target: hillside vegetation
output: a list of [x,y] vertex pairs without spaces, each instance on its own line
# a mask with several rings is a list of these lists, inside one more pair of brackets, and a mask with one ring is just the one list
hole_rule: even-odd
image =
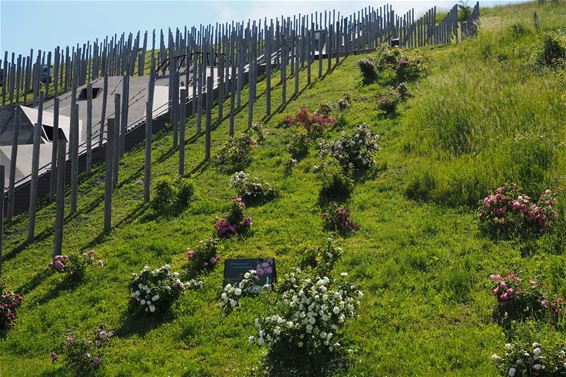
[[[347,206],[360,229],[336,239],[345,252],[333,273],[345,272],[364,294],[357,315],[341,331],[352,350],[348,367],[336,371],[335,376],[496,376],[500,373],[490,355],[504,353],[506,342],[564,341],[563,319],[556,323],[535,320],[517,321],[505,327],[496,315],[498,305],[488,275],[514,273],[544,282],[546,290],[564,298],[566,294],[566,217],[564,192],[559,192],[556,206],[560,217],[552,230],[533,237],[495,237],[481,230],[477,208],[488,192],[512,180],[535,199],[547,188],[565,187],[566,76],[564,67],[541,64],[540,55],[548,33],[566,47],[566,4],[526,4],[482,10],[482,28],[478,39],[422,51],[426,59],[427,75],[407,85],[410,95],[388,116],[376,107],[380,95],[390,93],[391,77],[379,76],[375,82],[363,85],[357,61],[366,56],[350,56],[337,68],[292,99],[281,112],[263,121],[265,137],[253,150],[251,164],[243,170],[269,183],[280,192],[273,200],[246,208],[254,221],[249,234],[221,241],[220,258],[275,257],[279,279],[299,265],[307,249],[325,244],[331,233],[324,229],[319,194],[321,183],[317,142],[311,141],[308,154],[293,166],[288,148],[296,130],[283,124],[284,114],[295,115],[303,105],[314,111],[322,104],[332,104],[338,121],[321,134],[330,141],[366,122],[379,139],[380,150],[375,153],[375,165],[368,173],[354,176],[354,192],[340,205]],[[115,332],[105,352],[101,374],[111,376],[242,376],[259,363],[265,350],[247,341],[255,332],[254,319],[271,313],[270,301],[263,296],[242,298],[242,307],[225,316],[220,306],[224,268],[219,267],[204,276],[204,288],[185,292],[161,321],[149,321],[128,316],[130,274],[140,272],[145,265],[156,268],[169,263],[172,270],[181,272],[188,266],[186,251],[212,235],[217,217],[230,208],[234,192],[229,186],[231,173],[204,160],[204,137],[194,135],[195,119],[188,121],[187,176],[195,188],[195,199],[177,213],[160,215],[143,202],[143,146],[126,154],[119,167],[120,183],[113,197],[113,231],[106,236],[103,232],[104,165],[97,166],[92,176],[81,176],[78,214],[67,219],[63,245],[65,254],[95,250],[106,266],[88,269],[84,280],[69,285],[60,275],[47,273],[53,242],[54,205],[44,204],[38,214],[38,241],[26,246],[26,216],[20,216],[7,228],[2,278],[9,289],[25,296],[14,327],[0,336],[0,376],[71,376],[76,374],[61,361],[51,362],[50,351],[58,350],[69,334],[91,334],[102,326]],[[167,129],[153,140],[152,179],[177,176],[179,152],[171,150],[172,134]],[[213,157],[228,139],[228,120],[223,120],[212,132]],[[264,81],[259,82],[254,113],[259,122],[265,111]],[[247,123],[246,104],[236,119],[236,135],[242,134]],[[348,93],[352,107],[339,112],[335,104]],[[274,76],[273,104],[280,104],[280,85]],[[536,9],[542,29],[535,33],[532,20]],[[301,71],[301,89],[306,85],[306,70]]]

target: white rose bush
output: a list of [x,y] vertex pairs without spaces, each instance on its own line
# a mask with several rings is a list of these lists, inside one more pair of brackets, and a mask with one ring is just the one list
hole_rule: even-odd
[[242,280],[237,284],[232,285],[231,283],[226,284],[220,298],[220,305],[225,315],[229,314],[234,310],[240,307],[240,299],[244,296],[249,296],[259,294],[254,289],[257,285],[259,281],[259,277],[256,270],[249,270],[244,275]]
[[330,365],[331,361],[341,357],[345,348],[340,330],[348,320],[354,318],[360,303],[359,299],[364,295],[353,285],[344,280],[347,274],[342,274],[338,280],[325,276],[315,278],[299,269],[293,273],[286,275],[278,292],[272,315],[256,318],[255,323],[257,334],[249,338],[250,342],[267,348],[269,369],[294,373],[299,369],[305,372],[305,368],[314,373],[320,372]]
[[162,314],[170,308],[174,301],[178,299],[186,289],[197,289],[202,288],[203,282],[199,280],[193,280],[183,283],[179,278],[179,273],[170,271],[170,265],[164,265],[163,267],[153,270],[146,266],[139,274],[133,273],[129,286],[131,298],[130,301],[130,306],[133,311],[141,314],[154,315]]
[[492,355],[492,358],[496,364],[502,376],[517,377],[561,377],[566,376],[566,346],[563,344],[554,344],[544,345],[537,342],[530,344],[507,343],[505,346],[505,353],[503,357],[496,354]]
[[237,196],[243,199],[245,203],[249,204],[266,202],[273,199],[277,196],[277,191],[270,186],[270,184],[262,181],[257,177],[251,179],[249,174],[248,174],[243,171],[240,171],[233,174],[230,179],[230,188],[234,189]]
[[323,158],[327,156],[334,158],[344,170],[348,170],[359,171],[366,170],[374,166],[374,153],[380,149],[378,142],[379,137],[373,134],[368,124],[363,123],[355,128],[352,135],[348,135],[343,131],[340,139],[330,142],[322,141],[320,145],[319,157]]

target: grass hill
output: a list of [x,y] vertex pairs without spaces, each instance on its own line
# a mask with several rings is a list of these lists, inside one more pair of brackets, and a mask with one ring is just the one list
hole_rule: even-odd
[[[337,271],[346,271],[365,294],[358,316],[342,330],[357,351],[352,366],[338,375],[351,376],[413,375],[494,376],[500,374],[489,356],[500,353],[509,339],[528,332],[529,339],[563,338],[563,325],[530,323],[507,333],[492,317],[496,304],[488,274],[515,272],[539,278],[556,294],[566,296],[565,196],[562,192],[557,200],[561,219],[553,231],[535,239],[491,239],[478,228],[477,207],[487,192],[509,180],[517,182],[534,197],[547,187],[565,186],[566,155],[565,150],[566,76],[563,68],[540,68],[536,62],[549,31],[564,43],[566,36],[566,5],[528,3],[482,10],[480,37],[459,44],[422,50],[428,61],[428,75],[409,86],[411,97],[400,105],[397,116],[380,116],[376,106],[377,96],[388,91],[386,78],[363,86],[357,63],[363,56],[350,56],[336,69],[291,100],[283,111],[264,121],[267,138],[254,149],[252,163],[245,171],[266,181],[281,191],[278,199],[246,209],[255,219],[251,235],[223,241],[222,259],[238,257],[275,257],[280,276],[297,266],[305,249],[324,243],[329,234],[323,230],[318,195],[320,184],[316,143],[311,144],[309,154],[288,173],[285,167],[291,157],[287,149],[294,130],[280,125],[284,114],[294,114],[302,105],[314,110],[322,103],[335,103],[347,92],[353,106],[341,114],[342,120],[323,134],[332,139],[364,122],[380,137],[374,172],[356,180],[354,193],[346,204],[361,229],[339,241],[345,252]],[[129,276],[146,265],[156,268],[168,263],[179,272],[187,263],[185,251],[211,235],[216,218],[226,211],[234,194],[229,187],[230,175],[203,161],[204,137],[194,136],[195,120],[189,119],[188,169],[197,197],[177,216],[155,216],[151,208],[143,204],[143,147],[126,154],[120,165],[120,183],[114,195],[112,233],[103,235],[104,166],[99,165],[91,176],[81,176],[78,215],[66,219],[64,241],[65,254],[94,249],[106,266],[90,269],[81,284],[67,286],[59,275],[48,275],[45,267],[51,259],[54,206],[46,203],[39,212],[37,228],[42,235],[33,244],[21,247],[26,237],[26,216],[22,216],[6,228],[4,278],[9,289],[26,296],[18,314],[16,327],[0,337],[0,376],[73,376],[60,362],[52,363],[48,355],[72,332],[92,332],[102,324],[116,333],[104,357],[104,376],[242,376],[259,361],[263,349],[247,342],[250,335],[255,335],[254,318],[269,313],[269,305],[260,298],[244,298],[242,308],[223,318],[218,299],[222,289],[222,267],[205,276],[203,290],[186,292],[163,321],[156,324],[126,318]],[[153,146],[153,178],[177,175],[178,152],[171,151],[172,135],[166,131],[156,137]],[[224,119],[212,133],[213,156],[228,138],[228,121]],[[259,121],[265,110],[264,81],[260,82],[254,114]],[[247,116],[245,109],[237,115],[236,134],[244,132]],[[274,104],[280,104],[280,85],[274,76]],[[537,11],[542,29],[535,33],[532,12]],[[301,89],[306,85],[305,72],[301,71]]]

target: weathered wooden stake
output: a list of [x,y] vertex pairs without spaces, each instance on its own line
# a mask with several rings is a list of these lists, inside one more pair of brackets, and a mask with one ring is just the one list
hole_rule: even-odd
[[[114,169],[113,165],[114,159],[116,133],[115,120],[111,118],[107,120],[107,135],[106,150],[105,173],[105,184],[104,207],[104,232],[106,233],[110,232],[111,228],[112,193],[113,191],[113,175]],[[119,103],[119,96],[118,98],[118,105]]]
[[62,249],[64,218],[65,194],[66,159],[66,139],[64,134],[61,129],[54,137],[58,139],[57,148],[57,166],[55,171],[52,170],[52,174],[56,174],[57,179],[56,196],[56,217],[54,233],[54,241],[53,258],[58,255],[61,255]]
[[40,147],[42,124],[42,115],[43,109],[44,93],[40,92],[39,103],[37,123],[35,124],[33,132],[33,147],[32,156],[30,192],[29,212],[28,231],[28,242],[33,242],[35,235],[35,230],[37,203],[38,177],[39,161]]
[[10,164],[9,182],[8,201],[8,210],[7,217],[8,223],[12,221],[14,210],[14,193],[15,179],[16,167],[18,148],[18,143],[20,124],[20,109],[21,108],[17,107],[15,113],[15,126],[12,145]]
[[179,174],[182,178],[184,176],[185,168],[185,133],[186,125],[187,89],[181,89],[180,94],[180,112],[179,121],[180,125],[179,134]]
[[71,195],[70,212],[73,214],[77,212],[78,198],[78,182],[79,168],[78,163],[79,145],[79,105],[75,104],[72,108],[71,113],[71,125],[70,138],[72,142],[70,146],[71,162]]
[[213,80],[212,76],[207,76],[207,84],[206,115],[206,122],[205,126],[206,128],[205,133],[206,131],[205,140],[205,161],[208,161],[210,159],[211,143],[211,117],[213,98]]
[[87,84],[87,110],[86,133],[86,149],[87,147],[86,154],[86,170],[87,174],[91,174],[92,162],[92,93],[92,83]]
[[149,101],[146,104],[146,114],[145,137],[145,149],[144,190],[144,202],[148,203],[150,200],[151,174],[151,156],[152,132],[152,105]]

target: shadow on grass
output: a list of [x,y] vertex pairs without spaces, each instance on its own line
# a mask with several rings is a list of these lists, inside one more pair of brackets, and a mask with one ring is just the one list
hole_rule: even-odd
[[45,279],[48,275],[48,272],[45,270],[41,270],[40,272],[36,273],[34,277],[29,281],[25,283],[16,289],[15,292],[24,296],[26,295],[40,285]]
[[81,284],[82,280],[68,280],[66,277],[64,280],[59,282],[53,287],[44,295],[35,302],[41,305],[45,304],[51,300],[56,298],[62,294],[66,292],[70,292],[77,288]]
[[127,311],[123,314],[122,321],[122,325],[116,330],[115,335],[121,338],[127,338],[133,335],[137,335],[142,337],[152,330],[157,328],[163,324],[168,323],[174,320],[174,316],[172,310],[170,309],[163,313],[158,315],[151,315],[141,314],[133,309],[132,307],[129,307]]

